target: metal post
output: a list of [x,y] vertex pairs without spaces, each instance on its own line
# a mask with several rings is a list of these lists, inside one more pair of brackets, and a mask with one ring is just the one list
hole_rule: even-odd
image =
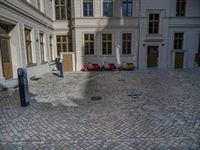
[[60,60],[60,77],[63,78],[64,76],[64,69],[63,62],[64,61]]
[[29,103],[29,96],[28,83],[27,74],[27,70],[23,68],[19,68],[17,71],[18,75],[18,79],[19,89],[20,96],[21,106],[24,107],[28,105],[29,105],[30,101]]

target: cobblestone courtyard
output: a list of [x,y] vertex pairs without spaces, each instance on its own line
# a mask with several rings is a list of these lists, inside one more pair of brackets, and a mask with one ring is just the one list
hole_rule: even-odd
[[[70,73],[66,74],[64,79],[59,78],[51,73],[42,76],[40,80],[30,82],[31,104],[25,108],[20,107],[18,89],[0,92],[0,149],[45,149],[88,150],[141,150],[145,149],[162,150],[169,149],[180,150],[184,149],[189,150],[200,150],[200,70],[187,71],[182,71],[157,71],[135,72],[96,72]],[[90,98],[94,96],[101,96],[102,100],[95,100]]]

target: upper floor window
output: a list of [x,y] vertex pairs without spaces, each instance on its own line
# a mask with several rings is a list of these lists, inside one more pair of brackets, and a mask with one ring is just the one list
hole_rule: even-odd
[[93,0],[83,0],[83,15],[86,16],[93,16]]
[[177,0],[176,7],[176,16],[185,16],[186,6],[186,0]]
[[55,16],[56,18],[54,19],[59,20],[66,20],[67,18],[67,4],[66,0],[55,0]]
[[68,50],[68,46],[67,35],[57,35],[57,54],[60,55],[60,52],[67,52]]
[[159,25],[160,15],[158,14],[149,14],[149,34],[158,34],[159,32]]
[[37,7],[40,11],[41,9],[41,4],[40,0],[37,0]]
[[103,16],[113,17],[111,16],[113,16],[113,0],[104,0],[103,3]]
[[40,33],[40,52],[41,58],[41,62],[44,62],[45,58],[45,57],[44,54],[45,56],[44,49],[44,34],[42,33]]
[[30,29],[26,29],[25,27],[25,39],[26,49],[27,63],[28,65],[33,63],[32,54],[32,47],[31,34],[31,30]]
[[85,34],[84,37],[84,46],[85,54],[88,55],[94,55],[94,34]]
[[131,53],[131,46],[132,34],[130,33],[124,33],[122,36],[122,54],[126,55],[130,55]]
[[182,49],[183,47],[184,33],[175,33],[174,36],[174,49]]
[[112,34],[102,34],[102,46],[103,50],[102,48],[103,52],[102,50],[103,54],[104,55],[112,55]]
[[122,0],[122,15],[125,16],[132,16],[132,0]]

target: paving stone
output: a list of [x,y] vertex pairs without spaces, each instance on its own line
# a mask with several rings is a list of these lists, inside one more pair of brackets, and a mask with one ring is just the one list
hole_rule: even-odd
[[[200,91],[200,71],[182,70],[184,71],[164,71],[102,72],[66,73],[63,79],[56,77],[50,73],[42,76],[40,80],[30,82],[29,87],[31,97],[30,106],[23,108],[20,105],[18,89],[0,92],[0,149],[41,149],[94,150],[125,150],[160,149],[165,150],[172,149],[200,149]],[[103,100],[95,101],[91,101],[91,96],[101,96]],[[139,97],[127,96],[131,93],[142,93]]]

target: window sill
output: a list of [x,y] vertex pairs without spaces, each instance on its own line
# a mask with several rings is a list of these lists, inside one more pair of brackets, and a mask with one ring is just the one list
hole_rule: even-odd
[[162,34],[157,33],[159,34],[155,33],[151,33],[153,34],[150,33],[145,35],[148,36],[160,36],[161,38]]
[[121,54],[122,57],[132,57],[134,55],[130,54]]
[[94,18],[94,16],[83,16],[83,18]]
[[114,57],[113,53],[112,55],[100,55],[100,57]]
[[187,52],[187,50],[185,49],[173,49],[172,52]]
[[37,63],[30,63],[32,64],[27,64],[27,67],[32,67],[37,66]]
[[84,54],[84,56],[85,56],[88,57],[86,56],[91,57],[96,57],[96,55],[94,54]]

